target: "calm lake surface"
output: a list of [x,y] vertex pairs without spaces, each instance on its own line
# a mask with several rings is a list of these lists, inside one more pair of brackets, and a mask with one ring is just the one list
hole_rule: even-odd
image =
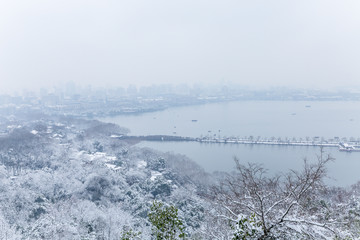
[[[327,102],[261,101],[244,101],[171,108],[163,111],[132,115],[119,116],[99,119],[103,121],[116,123],[131,130],[131,135],[153,135],[157,134],[196,137],[205,136],[249,136],[269,138],[273,137],[290,138],[302,138],[319,136],[328,139],[336,137],[342,137],[359,139],[360,135],[360,102],[341,101]],[[251,162],[261,163],[272,173],[284,172],[290,169],[299,169],[302,165],[303,158],[315,159],[321,150],[317,147],[308,147],[226,144],[211,144],[192,142],[142,142],[138,146],[149,147],[162,151],[184,154],[195,161],[207,171],[230,171],[234,169],[233,157],[237,156],[242,163]],[[360,180],[360,152],[340,152],[335,148],[325,148],[326,153],[337,159],[328,166],[331,179],[327,179],[327,183],[333,185],[348,186]]]

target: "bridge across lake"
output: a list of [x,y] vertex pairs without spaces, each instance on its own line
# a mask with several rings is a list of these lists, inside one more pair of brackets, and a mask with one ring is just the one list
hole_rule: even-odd
[[188,141],[186,142],[192,141],[201,143],[205,143],[230,144],[257,144],[268,145],[291,146],[307,146],[330,147],[335,147],[339,148],[339,151],[360,152],[360,141],[353,139],[347,140],[346,138],[342,138],[326,139],[318,137],[302,139],[295,139],[297,138],[287,139],[275,138],[273,137],[269,139],[265,138],[257,137],[255,138],[251,136],[249,137],[231,137],[227,138],[215,137],[206,137],[198,138],[177,136],[165,135],[158,135],[136,136],[125,136],[116,136],[116,138],[127,140],[148,141],[158,141],[165,142],[183,141],[181,142]]

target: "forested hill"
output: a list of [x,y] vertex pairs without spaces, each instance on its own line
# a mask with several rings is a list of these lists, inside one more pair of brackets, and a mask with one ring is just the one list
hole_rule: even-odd
[[219,173],[209,174],[185,156],[158,152],[151,149],[137,147],[135,143],[113,137],[127,134],[128,130],[115,125],[92,120],[82,120],[69,117],[37,115],[19,115],[3,116],[0,120],[0,192],[0,239],[124,239],[124,231],[142,232],[132,239],[154,239],[154,227],[149,220],[149,211],[155,200],[178,209],[178,216],[183,224],[186,238],[191,239],[331,239],[348,237],[354,239],[359,236],[359,185],[355,185],[350,189],[330,188],[322,184],[322,179],[325,175],[326,160],[314,165],[305,165],[303,171],[275,177],[269,176],[257,165],[242,166],[238,163],[236,172],[231,174]]
[[148,236],[151,229],[147,219],[149,207],[155,199],[173,204],[179,208],[189,233],[198,229],[203,221],[205,204],[198,196],[206,194],[206,187],[202,186],[208,183],[208,175],[197,165],[185,157],[156,152],[150,149],[137,148],[130,143],[113,138],[110,136],[126,134],[127,130],[112,124],[61,117],[47,117],[40,120],[27,121],[13,116],[1,120],[0,154],[1,162],[0,170],[1,188],[0,202],[1,206],[1,224],[7,227],[1,230],[0,240],[6,233],[9,239],[119,239],[125,226],[141,232],[143,237]]

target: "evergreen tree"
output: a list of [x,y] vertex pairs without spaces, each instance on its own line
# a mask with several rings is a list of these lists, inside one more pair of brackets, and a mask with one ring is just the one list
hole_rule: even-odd
[[181,239],[185,239],[185,232],[184,234],[185,229],[183,225],[183,222],[179,219],[178,214],[178,209],[174,206],[166,206],[161,202],[154,201],[153,205],[150,207],[150,211],[148,214],[149,220],[152,225],[152,234],[155,240],[159,240],[166,239],[170,240]]

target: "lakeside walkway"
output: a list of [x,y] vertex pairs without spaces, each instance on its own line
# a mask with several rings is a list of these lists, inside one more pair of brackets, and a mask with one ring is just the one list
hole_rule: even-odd
[[213,137],[206,137],[198,138],[177,136],[165,135],[159,135],[137,136],[112,136],[119,139],[129,140],[148,141],[159,141],[164,142],[176,141],[189,142],[191,141],[196,142],[203,143],[232,144],[256,144],[267,145],[290,146],[298,146],[331,147],[335,147],[339,148],[339,151],[356,152],[360,152],[360,141],[353,140],[349,140],[342,138],[338,138],[326,140],[326,139],[318,137],[304,139],[285,139],[277,138],[265,139],[258,137],[257,138],[251,137],[231,137],[227,138]]

